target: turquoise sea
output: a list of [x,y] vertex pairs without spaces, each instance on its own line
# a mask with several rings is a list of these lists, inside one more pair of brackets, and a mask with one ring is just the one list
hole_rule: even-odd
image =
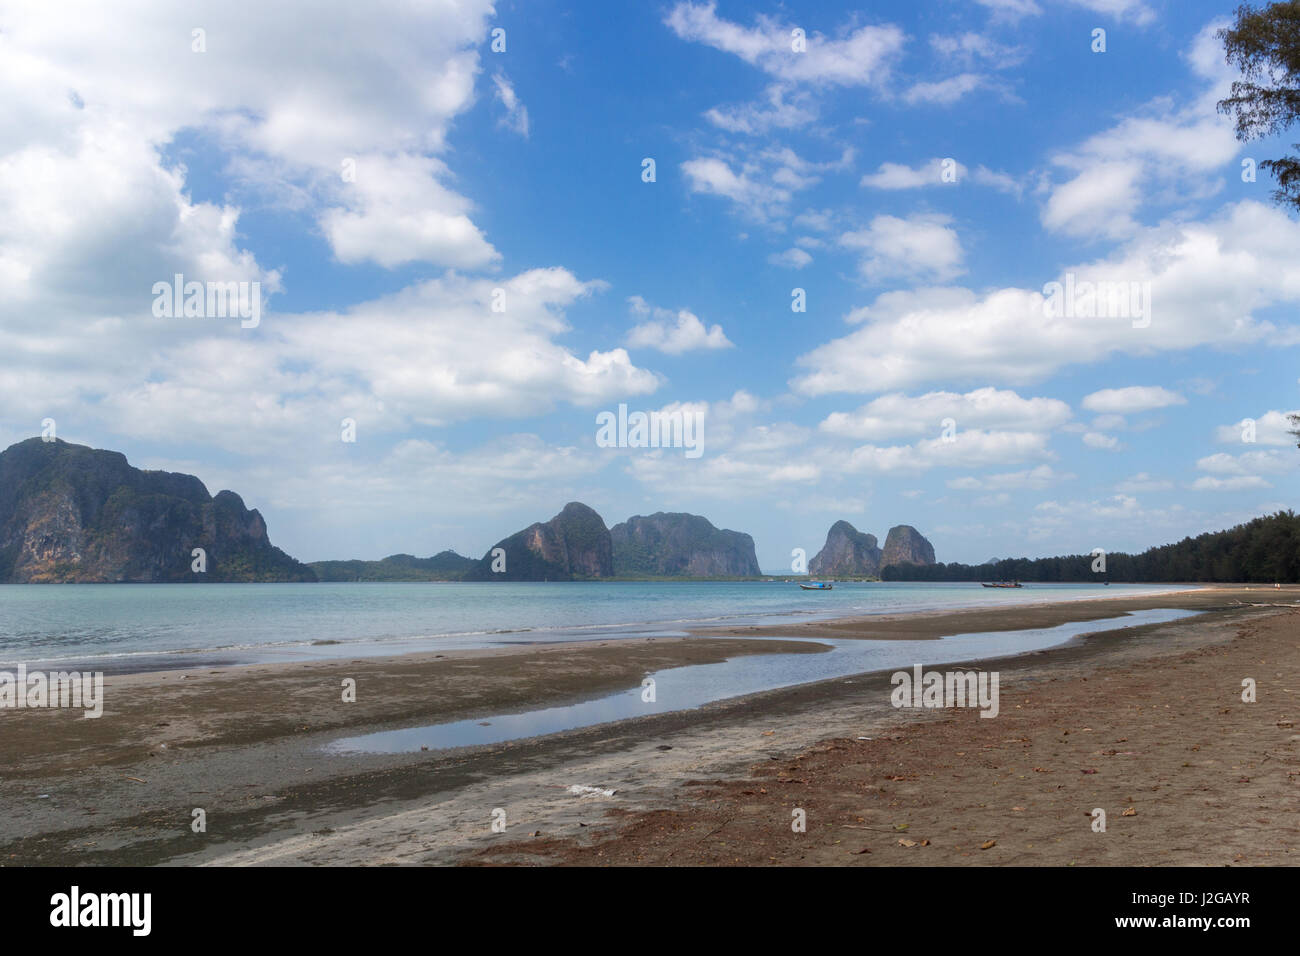
[[684,627],[713,624],[790,622],[815,618],[1013,604],[1178,591],[1177,585],[1027,585],[1021,590],[986,590],[977,583],[887,583],[837,584],[831,592],[804,592],[791,582],[398,583],[141,585],[0,585],[0,665],[61,662],[114,671],[272,660],[363,656],[424,650],[681,633]]

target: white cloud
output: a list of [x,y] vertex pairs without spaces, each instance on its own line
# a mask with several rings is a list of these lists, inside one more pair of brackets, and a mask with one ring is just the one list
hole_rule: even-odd
[[[1138,232],[1140,211],[1151,205],[1174,206],[1212,195],[1222,186],[1224,169],[1240,150],[1230,119],[1215,112],[1212,98],[1199,97],[1186,107],[1176,109],[1168,98],[1154,100],[1137,115],[1127,117],[1116,125],[1053,157],[1053,163],[1073,176],[1065,182],[1049,186],[1049,196],[1040,216],[1047,229],[1082,238],[1122,238]],[[1200,32],[1192,49],[1194,69],[1217,85],[1221,80],[1217,72],[1210,75],[1200,52],[1212,40],[1215,23]],[[1116,3],[1136,10],[1142,5]]]
[[1245,437],[1251,432],[1250,424],[1253,420],[1254,443],[1273,446],[1295,445],[1299,439],[1289,433],[1299,427],[1292,423],[1289,416],[1300,415],[1300,408],[1288,412],[1271,410],[1255,419],[1243,419],[1236,424],[1220,426],[1216,429],[1216,440],[1223,443],[1245,443]]
[[[419,162],[445,150],[449,124],[473,104],[481,41],[492,4],[483,0],[429,7],[379,0],[364,19],[347,3],[310,5],[312,30],[304,32],[300,5],[204,0],[179,7],[135,2],[106,7],[91,0],[72,0],[55,7],[30,4],[6,11],[0,90],[6,102],[27,104],[0,125],[0,159],[9,181],[26,165],[38,164],[44,174],[0,199],[0,223],[41,222],[44,250],[65,264],[99,255],[86,240],[100,233],[112,236],[112,248],[138,258],[160,251],[153,274],[168,275],[175,264],[158,247],[191,227],[183,170],[165,165],[160,152],[183,130],[199,134],[246,173],[265,178],[249,187],[307,197],[329,237],[346,240],[341,259],[371,258],[366,244],[378,244],[375,261],[391,258],[392,243],[410,236],[414,219],[421,253],[435,264],[460,266],[469,258],[491,257],[477,228],[460,224],[468,203],[445,186],[445,165]],[[390,234],[384,223],[394,212],[381,183],[349,191],[340,176],[343,161],[362,157],[412,176],[402,215]],[[43,250],[14,249],[0,237],[0,274],[26,265]],[[192,51],[195,23],[205,30],[207,52]],[[111,254],[95,270],[112,286]],[[93,183],[102,195],[78,205]],[[360,217],[359,223],[337,222],[338,215]],[[39,268],[22,276],[39,281]],[[417,167],[428,182],[413,179]],[[347,35],[342,47],[330,38]]]
[[899,393],[880,396],[852,413],[834,412],[821,422],[819,429],[828,434],[871,440],[927,434],[938,435],[943,428],[943,419],[950,418],[956,422],[958,435],[967,428],[1021,431],[1049,431],[1069,420],[1071,413],[1066,402],[1048,398],[1023,398],[1013,391],[1003,391],[987,387],[962,394],[947,392],[933,392],[914,397]]
[[[899,190],[938,186],[951,186],[968,181],[1018,196],[1023,192],[1023,184],[1008,174],[992,170],[982,165],[978,166],[973,173],[957,160],[935,157],[916,167],[892,162],[883,162],[875,173],[865,174],[860,181],[860,186],[888,190]],[[946,181],[945,172],[949,175]]]
[[766,133],[774,129],[796,129],[817,120],[818,114],[815,97],[803,90],[792,90],[780,83],[771,85],[765,90],[765,103],[748,103],[732,107],[714,107],[705,112],[705,117],[716,126],[728,132],[755,135]]
[[794,224],[802,228],[823,232],[829,231],[833,228],[834,214],[829,210],[808,210],[795,217]]
[[773,265],[796,269],[802,269],[813,261],[812,256],[802,249],[797,247],[792,247],[780,253],[774,253],[768,256],[768,262]]
[[1197,479],[1190,486],[1193,490],[1204,491],[1236,491],[1268,488],[1273,487],[1260,476],[1244,476],[1225,478],[1219,478],[1204,476]]
[[[884,162],[875,173],[864,175],[860,182],[861,186],[890,190],[908,189],[938,185],[953,185],[944,181],[943,174],[945,170],[945,159],[936,157],[917,167],[891,162]],[[959,181],[963,180],[967,173],[966,167],[954,160],[951,169]]]
[[906,37],[900,29],[892,25],[866,26],[844,32],[838,39],[832,39],[806,29],[806,52],[794,52],[791,31],[800,24],[782,24],[764,15],[757,16],[755,27],[745,27],[717,16],[715,3],[682,3],[675,4],[664,21],[682,40],[701,43],[732,55],[785,82],[819,85],[858,86],[879,85],[887,76],[893,61],[901,52]]
[[674,355],[696,350],[726,349],[733,346],[718,323],[708,327],[694,314],[684,309],[674,311],[650,306],[638,295],[628,299],[634,314],[654,316],[650,320],[636,325],[629,333],[627,341],[630,346],[650,348]]
[[846,248],[863,250],[864,255],[859,268],[863,276],[872,282],[898,278],[945,281],[964,271],[963,254],[960,241],[949,217],[938,214],[916,214],[906,219],[888,215],[879,215],[872,219],[867,229],[844,233],[838,242]]
[[786,205],[796,193],[816,185],[824,172],[848,168],[853,158],[853,150],[845,150],[838,159],[819,163],[804,159],[789,148],[770,148],[749,155],[743,160],[715,156],[695,158],[682,163],[681,168],[686,177],[688,188],[693,192],[725,198],[733,202],[745,216],[762,222],[786,216]]
[[1014,66],[1023,61],[1025,54],[1024,49],[1003,45],[989,36],[971,31],[958,34],[935,34],[930,36],[930,44],[935,53],[949,63],[955,62],[969,65],[982,62],[999,69]]
[[746,174],[734,172],[726,161],[715,158],[702,158],[683,162],[681,168],[687,177],[689,188],[694,192],[717,195],[731,200],[741,206],[760,214],[764,207],[784,201],[790,197],[787,191],[753,181]]
[[1120,446],[1116,437],[1096,432],[1086,432],[1082,438],[1084,444],[1091,448],[1111,451],[1118,450]]
[[1155,20],[1155,12],[1142,0],[1065,0],[1075,6],[1082,7],[1094,12],[1113,17],[1118,20],[1131,22],[1140,26],[1149,24]]
[[1200,470],[1222,475],[1246,475],[1262,473],[1283,473],[1294,467],[1295,461],[1292,455],[1274,450],[1245,452],[1235,456],[1224,453],[1218,453],[1198,459],[1196,467]]
[[1094,279],[1121,277],[1127,281],[1151,283],[1150,327],[1135,328],[1132,319],[1122,316],[1083,318],[1049,317],[1041,291],[1006,287],[978,294],[966,289],[919,289],[882,294],[871,307],[852,311],[848,321],[861,327],[798,358],[805,372],[791,382],[797,392],[813,395],[835,392],[883,392],[935,381],[953,382],[953,375],[1009,384],[1033,382],[1066,365],[1099,361],[1114,354],[1158,354],[1209,345],[1225,347],[1268,341],[1284,343],[1297,339],[1297,330],[1253,318],[1254,311],[1276,303],[1300,301],[1300,268],[1293,251],[1300,246],[1300,225],[1275,208],[1249,201],[1225,207],[1213,220],[1144,230],[1111,258],[1062,271]]
[[1098,235],[1117,239],[1130,234],[1137,227],[1131,213],[1140,206],[1140,182],[1144,167],[1138,162],[1101,162],[1082,168],[1075,177],[1052,191],[1042,214],[1043,225],[1049,229],[1084,237]]
[[[1056,0],[1077,7],[1082,7],[1094,12],[1139,25],[1146,25],[1154,21],[1156,13],[1142,0]],[[981,5],[991,10],[996,18],[1014,22],[1026,16],[1039,16],[1043,11],[1035,0],[975,0]]]
[[508,77],[503,73],[498,72],[493,78],[496,99],[504,106],[505,113],[500,121],[500,125],[513,131],[525,138],[529,136],[530,127],[528,111],[518,97],[515,90]]
[[972,175],[972,181],[979,185],[987,186],[1006,193],[1019,197],[1023,191],[1024,185],[1021,181],[1006,173],[992,170],[980,164]]
[[1181,395],[1159,386],[1131,386],[1122,388],[1100,390],[1089,394],[1082,399],[1082,407],[1092,411],[1117,415],[1127,415],[1186,403],[1186,399]]
[[865,445],[853,450],[843,468],[850,473],[893,474],[914,474],[936,467],[953,467],[968,468],[1012,464],[1031,459],[1051,457],[1046,434],[1035,432],[966,430],[958,433],[956,441],[946,441],[941,438],[921,440],[911,445],[882,447],[873,445]]
[[1173,482],[1168,480],[1155,478],[1146,472],[1140,472],[1118,483],[1115,487],[1118,492],[1129,494],[1171,490],[1174,486]]
[[957,490],[1014,490],[1018,489],[1041,490],[1054,487],[1076,478],[1074,474],[1058,472],[1049,465],[1044,464],[1028,470],[975,477],[970,476],[947,481],[948,487]]
[[375,155],[356,157],[356,181],[340,196],[341,204],[321,214],[321,226],[339,261],[350,265],[370,260],[388,269],[423,260],[468,269],[485,267],[499,259],[499,255],[469,218],[471,203],[442,186],[437,179],[447,171],[438,159],[406,155],[393,157]]
[[1043,12],[1034,0],[976,0],[980,5],[990,9],[996,18],[1015,21],[1027,16],[1037,16]]
[[950,105],[985,85],[986,80],[983,76],[973,73],[963,73],[938,81],[924,81],[916,83],[903,93],[903,101],[911,105],[922,103],[944,105]]
[[[115,434],[157,441],[202,442],[243,454],[338,443],[340,419],[354,418],[362,436],[399,432],[414,425],[436,426],[477,417],[532,417],[565,403],[585,407],[657,390],[660,377],[633,364],[624,348],[576,354],[554,340],[569,330],[562,310],[601,288],[601,282],[582,282],[564,269],[537,269],[504,279],[474,280],[450,274],[338,312],[269,315],[257,330],[241,330],[233,320],[139,319],[138,349],[117,360],[118,327],[110,325],[62,340],[55,359],[30,369],[44,378],[38,390],[22,395],[32,383],[0,376],[0,402],[10,409],[35,404],[42,417],[99,423]],[[494,288],[504,291],[505,312],[493,312]],[[11,330],[0,330],[0,344],[10,354]],[[151,338],[146,329],[168,333]]]

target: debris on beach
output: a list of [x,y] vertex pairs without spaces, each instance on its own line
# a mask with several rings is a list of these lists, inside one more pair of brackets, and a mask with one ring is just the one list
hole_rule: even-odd
[[613,796],[616,794],[616,790],[583,785],[571,785],[568,789],[569,793],[575,795],[590,795]]

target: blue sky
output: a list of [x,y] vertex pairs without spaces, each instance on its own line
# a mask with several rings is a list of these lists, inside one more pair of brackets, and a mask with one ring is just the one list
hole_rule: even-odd
[[[1296,408],[1300,224],[1269,201],[1269,176],[1243,182],[1242,161],[1279,155],[1288,141],[1239,144],[1214,106],[1231,80],[1213,33],[1231,11],[1227,3],[1058,0],[845,4],[390,3],[120,4],[110,13],[87,1],[73,16],[19,1],[0,13],[0,84],[13,108],[0,124],[1,438],[7,446],[55,420],[60,438],[124,451],[135,465],[191,472],[262,510],[275,543],[304,560],[457,550],[477,556],[504,535],[582,499],[613,524],[632,514],[684,509],[754,535],[763,568],[783,568],[796,546],[814,554],[838,518],[881,537],[892,524],[915,524],[945,560],[1141,549],[1294,505],[1297,458],[1283,416]],[[152,286],[178,273],[199,282],[259,281],[265,307],[256,329],[224,317],[155,317]],[[596,447],[596,415],[624,404],[641,411],[684,409],[704,415],[703,451]],[[1043,291],[1067,275],[1150,292],[1146,323],[1113,313],[1049,316]],[[356,420],[356,442],[341,440],[341,419]],[[806,312],[791,311],[793,289],[804,289]]]

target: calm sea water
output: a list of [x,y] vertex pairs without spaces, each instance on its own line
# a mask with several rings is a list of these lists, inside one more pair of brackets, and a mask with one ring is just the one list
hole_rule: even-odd
[[685,626],[726,623],[769,623],[827,617],[963,607],[991,606],[1183,590],[1172,586],[1122,585],[1027,585],[1021,590],[985,590],[976,583],[838,584],[829,592],[805,592],[786,582],[586,582],[582,583],[376,583],[220,585],[0,585],[0,665],[62,662],[91,664],[105,671],[217,663],[389,654],[408,651],[680,633]]

